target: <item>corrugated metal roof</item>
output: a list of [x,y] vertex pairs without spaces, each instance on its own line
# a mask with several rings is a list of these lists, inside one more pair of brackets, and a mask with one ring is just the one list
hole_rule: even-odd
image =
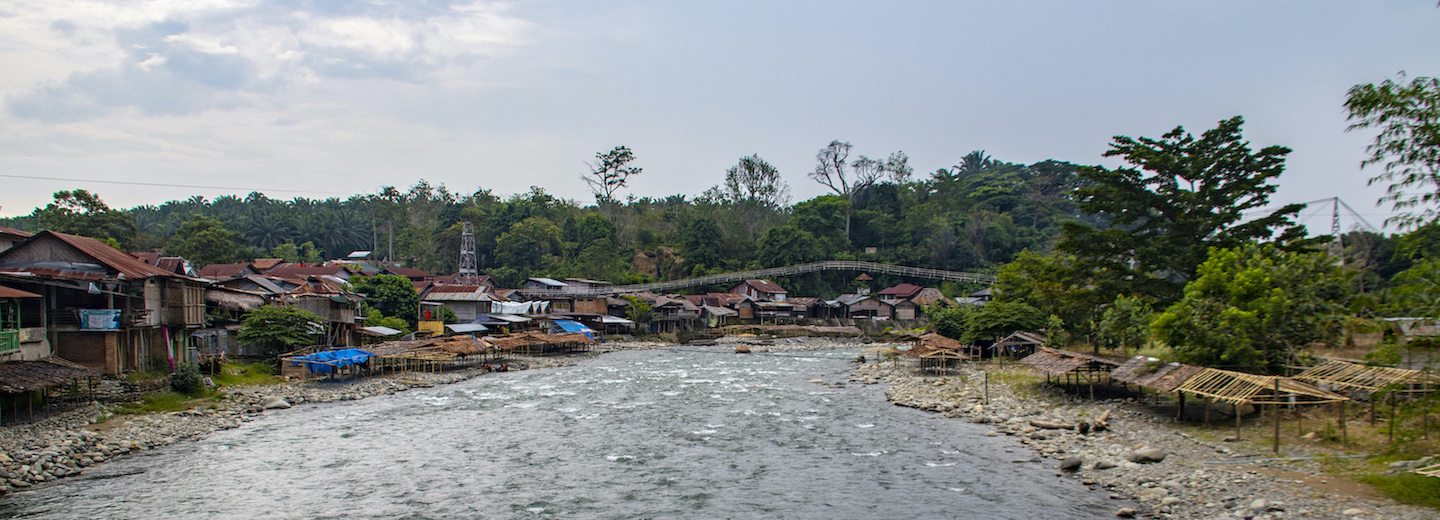
[[[109,270],[129,279],[142,279],[152,277],[183,277],[148,264],[123,251],[114,248],[94,238],[55,232],[46,230],[36,235],[22,244],[0,253],[0,261],[17,256],[40,243],[51,240],[60,242],[97,261]],[[66,277],[63,270],[50,276]]]
[[894,295],[900,298],[909,298],[920,292],[925,287],[909,283],[901,283],[901,284],[883,289],[876,294],[883,295]]
[[787,293],[787,291],[770,280],[755,280],[747,280],[743,283],[748,284],[752,287],[764,293]]
[[0,286],[0,298],[40,298],[40,295],[21,290],[3,286]]
[[17,229],[4,226],[0,226],[0,234],[16,236],[22,238],[28,238],[33,236],[33,234]]

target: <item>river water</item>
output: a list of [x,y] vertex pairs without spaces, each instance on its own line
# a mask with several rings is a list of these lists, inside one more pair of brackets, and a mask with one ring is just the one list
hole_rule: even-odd
[[824,386],[810,380],[844,381],[856,350],[840,349],[745,356],[717,350],[675,348],[610,353],[568,368],[489,374],[459,383],[346,402],[301,406],[193,441],[144,452],[88,470],[86,475],[0,498],[0,516],[16,518],[295,518],[437,519],[442,518],[940,518],[1032,519],[1111,518],[1117,505],[1102,492],[1087,490],[1072,479],[1056,477],[1053,465],[1011,462],[1032,455],[1012,439],[984,436],[985,428],[885,403],[882,385]]

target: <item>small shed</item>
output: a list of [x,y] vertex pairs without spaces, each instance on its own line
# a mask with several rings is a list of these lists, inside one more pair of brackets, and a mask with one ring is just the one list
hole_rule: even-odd
[[991,347],[995,355],[1008,355],[1013,357],[1026,356],[1036,352],[1048,342],[1048,336],[1036,332],[1016,331],[994,343]]
[[1021,364],[1045,374],[1047,382],[1054,376],[1058,381],[1063,377],[1066,384],[1087,384],[1091,386],[1093,395],[1093,385],[1108,379],[1111,371],[1122,364],[1117,361],[1099,356],[1044,347],[1040,347],[1040,350],[1020,360]]

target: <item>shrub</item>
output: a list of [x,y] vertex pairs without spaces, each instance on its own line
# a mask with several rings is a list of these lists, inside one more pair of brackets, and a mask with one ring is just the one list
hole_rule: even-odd
[[172,389],[177,392],[189,395],[194,395],[199,393],[204,390],[204,386],[203,379],[196,364],[182,363],[177,369],[175,373],[170,376],[170,385]]

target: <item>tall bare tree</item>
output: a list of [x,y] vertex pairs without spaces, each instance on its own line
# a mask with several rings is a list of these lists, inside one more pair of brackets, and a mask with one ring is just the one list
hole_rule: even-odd
[[591,170],[588,176],[580,176],[590,187],[596,198],[598,204],[602,207],[615,202],[614,194],[618,190],[626,186],[629,176],[641,174],[642,168],[628,166],[636,159],[633,151],[624,145],[616,147],[608,152],[596,153],[596,162],[587,164]]

